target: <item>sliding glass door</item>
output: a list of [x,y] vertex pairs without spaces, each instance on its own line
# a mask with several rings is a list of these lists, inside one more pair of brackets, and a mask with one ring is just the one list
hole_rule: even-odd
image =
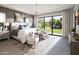
[[62,35],[62,16],[51,16],[49,17],[44,17],[40,18],[39,22],[38,23],[39,26],[37,26],[41,29],[42,29],[49,34],[58,35]]
[[38,29],[40,30],[44,30],[45,28],[45,18],[43,17],[44,18],[39,18],[38,23]]
[[56,35],[62,35],[62,16],[53,16],[53,34]]
[[45,31],[50,34],[52,34],[51,30],[52,32],[52,24],[51,26],[52,17],[45,17]]

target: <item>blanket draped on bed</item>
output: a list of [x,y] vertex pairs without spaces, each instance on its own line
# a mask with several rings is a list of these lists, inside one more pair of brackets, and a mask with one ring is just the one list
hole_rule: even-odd
[[19,30],[18,35],[19,40],[18,38],[18,40],[22,42],[20,43],[25,43],[27,40],[27,35],[32,32],[35,33],[36,31],[33,27],[32,29],[28,28],[30,29],[25,29]]

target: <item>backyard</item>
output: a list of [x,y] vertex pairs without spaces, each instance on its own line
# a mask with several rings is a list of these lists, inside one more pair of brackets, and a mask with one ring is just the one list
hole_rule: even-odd
[[[53,33],[58,34],[62,34],[62,29],[54,29],[53,27]],[[51,33],[52,29],[49,27],[45,27],[45,31],[46,31],[50,33]]]

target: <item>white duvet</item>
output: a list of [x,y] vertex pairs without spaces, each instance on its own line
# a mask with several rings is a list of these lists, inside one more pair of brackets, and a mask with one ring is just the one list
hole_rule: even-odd
[[20,29],[18,33],[18,37],[19,39],[17,40],[21,41],[22,45],[23,44],[27,41],[27,35],[31,32],[35,33],[36,31],[36,29],[34,28],[23,28],[21,31]]

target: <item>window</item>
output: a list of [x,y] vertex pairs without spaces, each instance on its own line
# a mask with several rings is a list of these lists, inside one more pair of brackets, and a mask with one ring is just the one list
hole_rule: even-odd
[[0,22],[5,22],[6,16],[6,14],[4,13],[0,13]]
[[52,17],[45,17],[45,31],[49,33],[50,34],[52,34],[52,31],[51,33],[52,27],[51,29],[52,25],[51,27],[52,24],[51,23]]
[[58,35],[62,35],[62,16],[53,16],[53,34]]
[[38,27],[41,31],[42,30],[46,27],[44,27],[45,23],[45,21],[44,23],[45,18],[39,18],[38,23]]

